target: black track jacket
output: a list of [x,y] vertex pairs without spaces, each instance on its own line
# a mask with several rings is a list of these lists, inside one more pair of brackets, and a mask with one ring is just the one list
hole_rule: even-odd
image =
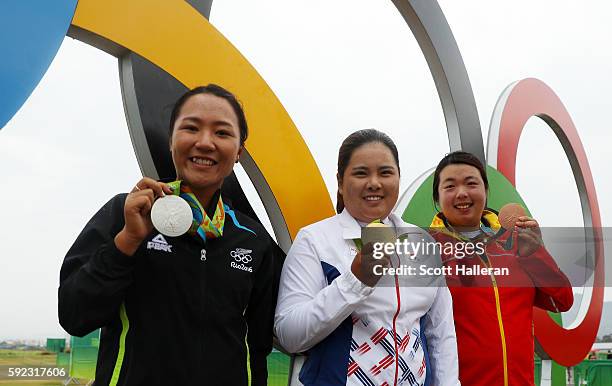
[[280,268],[277,247],[261,225],[248,217],[233,211],[226,205],[226,217],[223,237],[206,241],[187,235],[174,238],[164,236],[153,230],[132,257],[122,254],[114,245],[114,237],[124,226],[123,210],[126,194],[120,194],[111,199],[88,223],[68,252],[61,268],[59,294],[59,321],[70,335],[82,336],[102,327],[95,385],[247,385],[247,343],[250,356],[252,385],[266,385],[266,357],[272,350],[273,319],[276,301]]

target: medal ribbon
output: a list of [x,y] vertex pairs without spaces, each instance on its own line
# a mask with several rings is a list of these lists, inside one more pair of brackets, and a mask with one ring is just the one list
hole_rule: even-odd
[[[356,239],[352,239],[358,251],[361,251],[363,247],[363,243],[361,238],[354,238]],[[369,224],[376,223],[382,223],[382,221],[378,219],[373,221]],[[401,240],[402,240],[406,237],[404,235],[399,235],[401,236],[397,238]]]
[[181,184],[182,180],[167,183],[173,190],[173,194],[181,197],[190,205],[193,215],[193,223],[188,232],[192,236],[198,235],[205,243],[208,238],[214,238],[221,237],[223,233],[225,218],[224,205],[220,194],[214,214],[211,219],[189,187]]

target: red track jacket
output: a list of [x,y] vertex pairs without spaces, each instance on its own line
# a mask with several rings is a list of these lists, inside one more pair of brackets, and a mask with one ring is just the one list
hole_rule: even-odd
[[[458,348],[460,382],[465,386],[483,385],[490,386],[534,385],[534,357],[533,306],[556,312],[568,311],[573,302],[573,293],[569,282],[543,246],[529,257],[518,257],[515,238],[512,247],[508,249],[510,232],[501,233],[496,213],[485,209],[482,220],[483,225],[495,232],[497,237],[487,240],[484,256],[459,259],[442,252],[443,265],[454,267],[446,278],[453,300],[453,306]],[[443,216],[439,213],[434,218],[431,225],[433,237],[439,242],[461,243],[462,237],[449,230]],[[456,266],[475,267],[508,268],[509,275],[458,275]]]

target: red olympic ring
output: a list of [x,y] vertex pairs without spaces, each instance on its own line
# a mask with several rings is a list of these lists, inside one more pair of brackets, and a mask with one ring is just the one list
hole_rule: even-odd
[[[573,167],[575,178],[580,192],[586,192],[586,197],[580,195],[586,227],[592,227],[595,244],[595,271],[590,302],[587,314],[576,328],[566,329],[560,326],[543,310],[534,307],[535,336],[541,346],[552,359],[564,366],[572,366],[582,361],[589,352],[596,337],[602,312],[605,280],[604,275],[603,243],[601,232],[601,218],[594,183],[585,152],[569,113],[553,90],[540,80],[529,78],[515,83],[504,92],[507,96],[501,116],[498,135],[497,168],[515,186],[515,170],[517,149],[521,133],[528,119],[534,116],[541,118],[549,125],[559,139]],[[569,341],[571,348],[567,347]]]

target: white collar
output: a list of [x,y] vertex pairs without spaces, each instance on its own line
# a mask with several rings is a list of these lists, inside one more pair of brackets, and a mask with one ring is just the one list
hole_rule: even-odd
[[[342,212],[338,216],[339,222],[342,228],[342,233],[343,239],[348,239],[352,240],[361,238],[361,229],[362,227],[358,221],[344,208]],[[394,227],[401,226],[402,220],[395,214],[391,213],[387,218],[383,219],[383,223],[390,225]]]
[[[389,218],[389,216],[387,216],[387,217],[379,221],[383,224],[393,226],[393,224]],[[360,226],[361,228],[365,227],[370,224],[365,222],[364,222],[357,220],[356,220]]]

